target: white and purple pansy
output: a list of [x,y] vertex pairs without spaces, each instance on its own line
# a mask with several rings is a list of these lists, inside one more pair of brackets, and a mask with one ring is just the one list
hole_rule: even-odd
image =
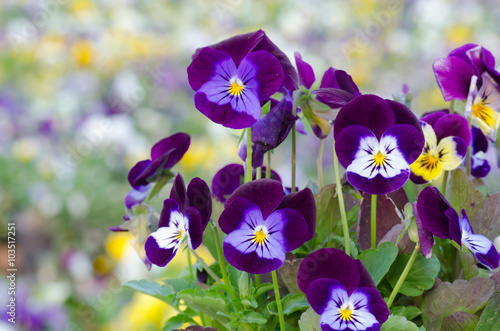
[[361,95],[342,107],[334,123],[335,148],[340,162],[346,169],[347,179],[353,186],[362,191],[371,194],[387,194],[403,186],[410,174],[410,165],[418,158],[424,146],[424,138],[419,121],[407,107],[397,102],[383,99],[374,95]]
[[492,242],[483,235],[475,234],[466,215],[465,210],[460,211],[462,215],[461,219],[456,211],[436,188],[432,187],[426,187],[419,195],[416,205],[416,218],[420,241],[423,255],[429,257],[432,252],[433,241],[432,234],[443,239],[450,239],[455,241],[461,248],[462,244],[470,250],[482,264],[492,269],[498,268],[500,261],[500,255],[496,250]]
[[485,154],[488,150],[488,140],[479,128],[472,127],[471,161],[471,175],[475,177],[482,178],[487,176],[491,169],[491,167],[487,159]]
[[285,198],[282,183],[271,179],[261,179],[244,184],[234,191],[225,204],[225,208],[219,219],[219,225],[222,231],[227,234],[223,244],[224,255],[229,263],[239,270],[257,274],[262,274],[278,269],[283,263],[285,259],[285,253],[294,250],[313,237],[315,232],[316,212],[314,197],[311,191],[307,188],[289,195]]
[[158,266],[164,266],[169,263],[176,253],[181,244],[185,241],[190,248],[194,250],[200,246],[202,242],[203,232],[209,221],[211,213],[211,198],[209,189],[206,183],[202,180],[198,178],[194,178],[188,186],[187,192],[181,175],[177,175],[169,199],[164,200],[163,208],[160,217],[157,231],[150,234],[145,243],[145,249],[148,259],[154,264]]
[[297,74],[285,54],[278,49],[269,39],[262,30],[254,32],[236,36],[214,45],[198,49],[193,56],[193,60],[187,70],[190,85],[195,92],[195,107],[212,121],[229,128],[238,129],[250,127],[261,117],[261,108],[260,101],[267,100],[283,86],[291,90],[296,90]]
[[411,172],[410,179],[417,184],[422,184],[433,180],[440,177],[444,171],[448,171],[453,170],[459,166],[466,156],[467,148],[470,144],[472,138],[470,126],[466,118],[458,114],[448,114],[448,110],[443,110],[430,113],[422,117],[421,123],[425,139],[425,145],[421,154],[415,162],[410,165]]
[[299,287],[306,295],[311,306],[320,316],[320,326],[322,331],[362,330],[371,331],[380,330],[381,325],[388,319],[389,313],[387,305],[378,291],[371,277],[361,261],[353,259],[341,250],[332,248],[323,248],[308,255],[300,265],[297,278]]

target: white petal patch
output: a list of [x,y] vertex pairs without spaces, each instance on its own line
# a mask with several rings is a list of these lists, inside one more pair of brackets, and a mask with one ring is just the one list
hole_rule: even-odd
[[[386,178],[392,178],[404,171],[409,171],[409,166],[404,157],[398,148],[397,138],[389,135],[381,137],[380,143],[375,137],[368,137],[361,139],[358,150],[355,155],[353,162],[348,166],[347,171],[352,172],[370,180],[379,174]],[[384,159],[381,165],[377,165],[374,158],[378,155],[383,155]]]
[[173,211],[170,216],[170,222],[168,227],[160,227],[157,231],[153,232],[150,236],[154,238],[161,249],[170,249],[175,247],[176,251],[184,239],[184,238],[188,237],[189,242],[188,227],[188,219],[181,213],[177,211]]
[[487,254],[493,245],[493,244],[489,239],[482,235],[476,234],[466,234],[465,237],[463,232],[462,237],[462,242],[472,253],[476,254],[478,253],[483,254]]

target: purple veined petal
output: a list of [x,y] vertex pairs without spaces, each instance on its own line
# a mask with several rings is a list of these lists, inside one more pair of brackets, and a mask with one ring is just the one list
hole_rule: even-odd
[[125,204],[126,208],[130,209],[133,206],[141,203],[148,197],[153,186],[153,184],[152,183],[145,186],[140,186],[136,189],[131,189],[127,195],[125,199]]
[[475,154],[480,151],[486,153],[488,148],[488,141],[486,137],[482,132],[481,130],[475,127],[471,128],[472,137],[471,154]]
[[416,208],[422,224],[427,231],[440,238],[447,239],[451,239],[449,232],[449,221],[447,216],[445,215],[445,211],[452,207],[440,192],[437,188],[428,186],[424,188],[418,197]]
[[414,127],[422,134],[420,122],[419,120],[411,110],[403,104],[392,100],[387,99],[385,100],[393,112],[394,114],[395,124],[406,124],[411,125]]
[[166,265],[172,260],[176,253],[179,247],[175,246],[170,248],[161,248],[158,243],[156,239],[150,235],[147,239],[145,243],[145,248],[146,256],[150,262],[160,267],[162,267]]
[[310,92],[317,95],[317,100],[325,104],[334,109],[339,108],[347,104],[353,99],[353,95],[349,92],[336,88],[320,88]]
[[477,69],[479,75],[483,72],[487,71],[487,66],[494,67],[495,65],[495,60],[493,56],[490,51],[481,46],[476,46],[471,48],[467,49],[465,53],[472,63]]
[[202,230],[204,230],[209,222],[212,211],[212,201],[209,187],[208,186],[205,181],[195,176],[191,181],[188,186],[187,190],[187,194],[189,202],[189,206],[197,209],[200,215],[201,219],[202,226]]
[[243,197],[258,206],[262,213],[263,218],[265,219],[279,206],[283,199],[284,195],[283,187],[281,183],[272,179],[261,179],[253,181],[244,184],[234,191],[232,195],[227,200],[224,207],[228,208],[232,201],[239,197]]
[[395,116],[393,111],[385,100],[377,96],[366,94],[356,98],[341,108],[334,123],[334,138],[336,139],[342,130],[352,125],[362,126],[373,132],[378,139],[379,139],[386,130],[391,126],[395,124]]
[[281,203],[278,208],[278,210],[288,208],[293,209],[299,212],[303,217],[308,228],[306,232],[302,234],[304,237],[305,241],[311,240],[315,233],[316,225],[316,206],[314,196],[312,192],[309,188],[305,188],[305,189],[286,195]]
[[212,181],[212,191],[215,196],[219,199],[219,201],[224,203],[229,195],[233,193],[242,183],[242,178],[244,175],[244,167],[239,164],[230,164],[225,166],[216,173]]
[[[410,177],[409,177],[412,182],[418,185],[425,184],[428,182],[421,176],[415,175],[413,171],[410,172]],[[411,170],[411,166],[410,164],[410,168]]]
[[341,250],[332,248],[322,248],[306,256],[300,265],[297,279],[299,288],[306,294],[310,283],[317,279],[324,278],[328,278],[337,280],[345,287],[348,294],[353,292],[357,288],[360,281],[360,276],[358,266],[351,257],[346,254]]
[[164,165],[163,164],[163,169],[168,169],[172,167],[181,160],[184,155],[187,151],[190,145],[190,137],[188,134],[180,132],[168,137],[161,140],[154,145],[151,150],[151,156],[152,162],[159,158],[168,153],[168,158]]
[[421,253],[427,258],[430,258],[432,255],[432,250],[434,243],[434,238],[431,232],[428,231],[423,225],[418,212],[417,206],[417,202],[413,203],[413,207],[415,215],[415,219],[417,227],[418,235],[421,249]]
[[467,51],[474,48],[479,47],[477,46],[479,45],[475,44],[468,43],[454,49],[448,54],[448,57],[454,56],[460,58],[472,67],[474,67],[474,65],[472,61],[468,55],[467,56]]
[[161,212],[160,215],[158,226],[159,228],[163,227],[167,227],[170,226],[171,219],[173,218],[173,213],[179,213],[179,206],[178,202],[172,199],[165,199],[163,203],[163,207]]
[[474,234],[474,232],[471,226],[467,215],[464,208],[463,210],[462,208],[461,213],[460,223],[460,228],[463,234],[464,231],[468,233],[469,234]]
[[371,179],[361,176],[354,172],[347,172],[347,178],[349,183],[360,190],[369,194],[374,194],[378,195],[387,194],[396,190],[400,188],[405,184],[409,177],[410,173],[409,168],[407,169],[400,169],[396,175],[392,177],[386,178],[379,174]]
[[449,231],[449,237],[447,238],[442,238],[445,239],[450,239],[454,241],[461,247],[462,239],[462,234],[461,223],[460,218],[457,212],[452,208],[450,208],[445,211],[445,215],[446,215],[448,219]]
[[459,100],[466,100],[469,92],[471,78],[475,75],[473,67],[463,60],[456,56],[450,56],[450,57],[438,59],[433,63],[433,68],[436,78],[436,80],[441,90],[445,101],[449,101],[454,99]]
[[283,82],[284,77],[283,70],[278,60],[268,52],[263,50],[259,50],[251,53],[243,59],[238,67],[238,77],[242,80],[245,85],[254,82],[255,86],[251,86],[257,89],[257,94],[260,100],[265,100],[277,92]]
[[447,114],[436,121],[435,125],[433,127],[438,141],[446,137],[454,136],[458,137],[462,139],[466,146],[470,145],[472,137],[470,126],[466,118],[461,115],[457,114]]
[[229,204],[227,200],[225,207],[219,218],[219,226],[224,233],[228,234],[242,227],[249,228],[253,228],[262,223],[263,221],[262,212],[256,204],[242,197],[234,198]]
[[[374,316],[377,321],[381,325],[388,319],[389,315],[389,310],[387,305],[379,292],[376,288],[369,288],[360,287],[356,291],[352,293],[349,299],[353,302],[355,307],[357,306],[356,303],[363,304],[366,298],[368,302],[365,308],[370,314]],[[370,324],[366,322],[362,324],[366,326]]]
[[465,246],[475,255],[479,262],[491,269],[495,269],[499,267],[500,259],[500,255],[493,244],[489,239],[482,235],[476,234],[468,234],[465,238],[461,239]]
[[187,69],[189,84],[194,91],[198,91],[206,82],[213,78],[216,73],[217,68],[226,70],[228,75],[231,77],[236,74],[236,69],[237,67],[230,55],[226,52],[210,48],[211,47],[203,47],[205,48],[198,49],[193,56],[193,60]]
[[301,118],[298,118],[295,123],[295,127],[297,132],[303,135],[307,135],[307,132],[306,132],[304,123]]
[[[471,175],[478,178],[483,178],[487,176],[491,169],[491,165],[490,167],[488,160],[482,158],[477,155],[471,155]],[[483,154],[485,153],[481,152],[479,152]]]
[[437,150],[442,167],[443,170],[453,170],[460,166],[465,158],[467,151],[467,146],[463,140],[458,137],[454,137],[450,136],[442,139],[437,146]]
[[184,216],[188,221],[187,227],[188,237],[188,244],[191,249],[195,250],[201,245],[203,237],[203,230],[204,230],[201,217],[199,211],[193,207],[189,207],[186,211]]
[[297,210],[291,209],[279,209],[268,216],[264,223],[269,233],[268,236],[279,242],[285,252],[289,252],[299,247],[306,242],[307,237],[308,227],[302,215]]
[[137,189],[142,186],[146,186],[150,183],[142,175],[146,169],[150,166],[151,162],[151,160],[145,160],[138,162],[129,172],[128,176],[128,180],[130,184],[133,188]]
[[169,198],[176,201],[178,203],[179,209],[180,212],[184,213],[189,206],[188,196],[187,195],[186,191],[185,184],[182,177],[179,172],[175,178],[170,194]]
[[351,125],[343,130],[335,139],[335,149],[339,159],[340,164],[346,169],[356,158],[359,151],[364,149],[373,150],[378,145],[378,141],[373,132],[363,126],[355,125]]
[[[412,125],[406,124],[397,124],[387,129],[383,135],[380,144],[390,144],[394,147],[398,149],[408,164],[413,163],[420,155],[424,146],[425,142],[424,137],[422,133],[422,129],[418,130]],[[393,139],[397,140],[397,144],[391,143]]]
[[441,118],[446,115],[449,114],[449,110],[447,109],[441,109],[443,110],[434,111],[426,113],[421,117],[421,121],[425,122],[433,127],[434,127],[435,123]]
[[317,314],[321,315],[327,311],[339,310],[343,304],[347,302],[349,298],[348,294],[344,286],[338,281],[334,279],[329,279],[323,278],[321,279],[317,279],[309,284],[306,294],[308,302]]
[[355,260],[354,260],[358,267],[360,276],[360,281],[358,285],[358,287],[364,287],[375,288],[376,290],[376,286],[371,276],[366,268],[362,262],[358,259],[357,259]]
[[300,84],[306,88],[306,89],[310,89],[312,85],[315,81],[316,80],[313,69],[307,62],[303,61],[300,53],[299,52],[295,52],[294,54],[296,66],[298,71],[299,80]]

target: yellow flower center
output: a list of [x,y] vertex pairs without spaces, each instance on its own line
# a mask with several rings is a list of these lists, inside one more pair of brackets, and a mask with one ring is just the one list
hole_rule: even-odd
[[184,232],[185,231],[181,230],[180,231],[176,237],[177,240],[181,240],[182,236]]
[[352,311],[349,306],[344,309],[340,308],[339,311],[341,319],[345,321],[351,321],[353,319],[352,315]]
[[236,96],[240,95],[245,87],[240,79],[236,77],[233,77],[230,82],[231,84],[229,88],[229,93]]
[[432,155],[428,153],[427,155],[426,153],[420,161],[420,165],[430,171],[431,171],[437,167],[437,165],[440,161],[439,155]]
[[374,154],[374,165],[376,166],[380,166],[384,164],[385,162],[385,155],[383,154],[379,151],[375,156]]
[[477,118],[478,118],[484,122],[487,126],[491,127],[493,126],[495,121],[493,117],[493,110],[487,106],[482,102],[481,103],[473,105],[472,108],[472,117]]
[[253,241],[258,244],[261,245],[265,242],[267,235],[264,231],[262,227],[261,229],[255,232]]

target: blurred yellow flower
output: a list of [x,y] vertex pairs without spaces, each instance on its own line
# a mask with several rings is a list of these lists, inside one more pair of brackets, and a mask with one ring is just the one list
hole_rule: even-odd
[[72,48],[72,53],[76,62],[79,66],[85,67],[90,65],[93,59],[93,48],[92,44],[88,41],[84,40],[80,40],[75,43]]
[[34,139],[28,138],[21,138],[13,143],[12,148],[12,153],[15,159],[21,162],[26,163],[32,161],[36,157],[38,153],[39,147],[37,143]]
[[473,32],[469,26],[463,25],[456,25],[449,27],[445,33],[446,37],[446,39],[453,47],[457,47],[467,43],[473,38]]
[[110,232],[107,237],[105,241],[105,249],[109,256],[116,261],[122,259],[124,251],[129,241],[133,239],[133,235],[128,232]]

